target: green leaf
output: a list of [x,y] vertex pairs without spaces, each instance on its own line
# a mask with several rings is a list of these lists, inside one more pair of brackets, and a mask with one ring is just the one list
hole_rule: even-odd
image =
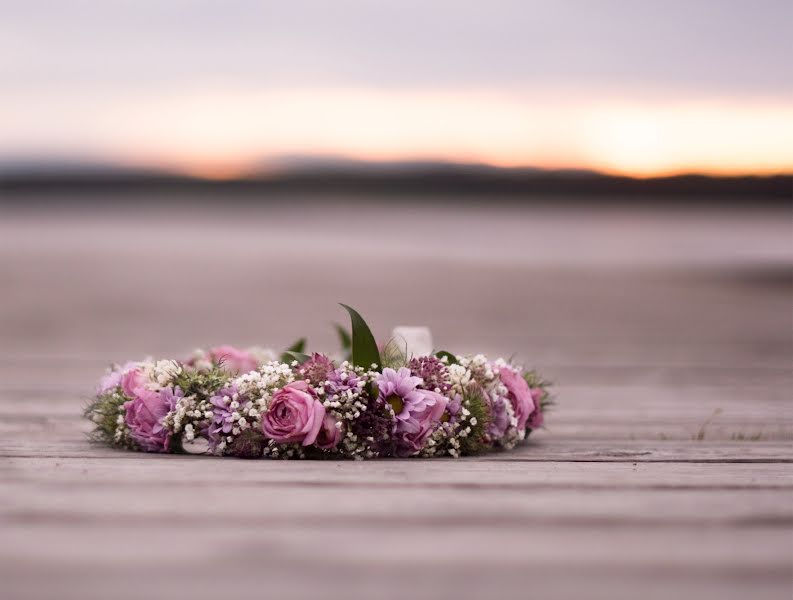
[[300,353],[304,352],[305,346],[307,341],[305,337],[299,339],[286,349],[287,351],[296,352],[300,352]]
[[351,320],[351,330],[352,364],[369,369],[374,364],[379,368],[381,361],[379,353],[375,339],[369,327],[359,313],[352,308],[344,304],[340,304],[349,313]]
[[284,351],[280,357],[280,362],[290,362],[295,359],[288,356],[291,353],[296,353],[300,354],[304,351],[306,343],[306,338],[304,337],[297,340]]
[[440,359],[446,357],[448,360],[448,364],[455,364],[458,362],[456,356],[447,351],[438,351],[434,354]]
[[300,365],[307,361],[312,357],[304,353],[288,350],[281,355],[281,362],[290,363],[296,359]]
[[351,347],[352,343],[351,339],[350,334],[344,327],[337,323],[333,323],[339,337],[341,347],[344,352],[349,351]]

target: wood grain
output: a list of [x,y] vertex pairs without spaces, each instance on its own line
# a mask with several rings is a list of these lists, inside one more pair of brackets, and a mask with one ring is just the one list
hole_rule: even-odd
[[[793,585],[793,339],[791,335],[791,258],[786,214],[755,213],[694,215],[639,211],[616,215],[462,207],[374,205],[365,209],[324,201],[295,207],[284,205],[206,214],[177,214],[169,208],[82,214],[73,211],[7,214],[0,221],[0,532],[0,592],[4,599],[208,598],[480,598],[503,597],[636,599],[788,599]],[[314,348],[334,347],[330,321],[341,319],[335,301],[354,302],[383,336],[396,324],[428,324],[446,349],[518,355],[554,379],[558,401],[545,429],[514,451],[458,460],[342,462],[237,461],[202,457],[144,455],[91,446],[79,411],[107,362],[153,353],[170,357],[209,343],[286,345],[305,332]],[[370,275],[388,264],[387,277],[350,276],[350,265]],[[214,240],[212,244],[194,244],[197,235]]]

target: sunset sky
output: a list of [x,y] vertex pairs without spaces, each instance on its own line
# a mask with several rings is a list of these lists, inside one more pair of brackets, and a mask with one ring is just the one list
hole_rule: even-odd
[[229,2],[128,0],[40,2],[0,0],[0,169],[12,170],[21,166],[94,164],[162,169],[212,178],[238,176],[275,169],[298,158],[340,158],[369,161],[430,160],[557,168],[584,168],[640,176],[689,172],[728,174],[793,172],[793,34],[793,2],[779,0],[563,1],[353,1]]

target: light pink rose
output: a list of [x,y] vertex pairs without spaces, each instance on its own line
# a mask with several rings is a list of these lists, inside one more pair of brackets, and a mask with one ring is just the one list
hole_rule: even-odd
[[318,448],[325,449],[333,449],[340,443],[343,438],[344,434],[341,427],[336,426],[337,421],[332,415],[326,414],[323,420],[323,424],[317,437],[315,443]]
[[145,390],[145,378],[141,368],[134,368],[124,373],[121,379],[121,386],[125,395],[130,398],[134,398],[138,389]]
[[159,392],[148,390],[139,386],[135,391],[133,399],[124,403],[125,415],[125,422],[130,431],[131,436],[143,450],[150,452],[166,452],[169,446],[170,434],[162,425],[162,420],[175,405],[176,399],[182,395],[178,387],[176,393],[170,388],[165,388]]
[[275,393],[268,409],[262,419],[262,431],[269,438],[281,443],[301,443],[304,447],[314,443],[324,425],[325,409],[321,402],[316,399],[308,383],[303,380],[289,384]]
[[227,345],[211,348],[209,353],[213,361],[219,363],[223,369],[233,375],[237,375],[249,372],[258,368],[258,363],[255,357],[249,352]]
[[508,391],[508,396],[518,422],[518,428],[521,430],[525,429],[528,421],[535,409],[535,403],[528,385],[524,378],[517,372],[509,367],[504,367],[500,369],[499,375],[502,382]]

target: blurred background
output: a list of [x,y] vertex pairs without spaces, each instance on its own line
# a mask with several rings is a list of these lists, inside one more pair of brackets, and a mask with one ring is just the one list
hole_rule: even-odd
[[[758,327],[789,349],[788,315],[744,306],[750,288],[765,301],[785,303],[791,280],[790,208],[793,165],[793,82],[788,69],[793,43],[787,31],[793,8],[784,0],[640,3],[624,1],[366,2],[14,1],[0,3],[0,253],[4,286],[0,325],[14,356],[80,356],[119,359],[146,352],[173,353],[212,342],[283,344],[304,333],[320,347],[334,341],[329,323],[340,318],[337,300],[357,305],[384,337],[393,324],[430,324],[443,347],[512,353],[551,367],[622,359],[638,345],[647,364],[713,362],[708,344],[727,341],[745,349],[731,364],[763,360],[765,347],[752,346]],[[616,346],[607,354],[600,352],[604,338]]]
[[[218,344],[286,346],[304,334],[312,351],[337,347],[332,322],[345,320],[337,301],[356,306],[383,340],[395,325],[428,325],[440,349],[514,356],[554,379],[560,402],[535,444],[567,454],[592,444],[751,440],[785,444],[793,440],[791,390],[793,258],[791,207],[793,163],[793,3],[786,0],[629,0],[317,1],[0,0],[0,433],[13,454],[15,439],[38,440],[56,456],[86,456],[78,407],[108,363],[147,355],[182,356],[196,347]],[[703,524],[709,516],[685,512],[697,499],[612,499],[615,512],[634,510],[638,530],[623,530],[622,544],[604,553],[601,514],[582,516],[577,487],[565,502],[536,495],[532,510],[552,509],[551,521],[530,520],[526,532],[497,542],[557,574],[560,586],[578,567],[609,581],[630,576],[684,586],[680,573],[718,597],[773,597],[790,582],[788,540],[749,532],[646,539],[641,523],[657,516]],[[157,547],[194,551],[188,518],[169,509],[151,482],[151,501],[141,509],[122,494],[135,478],[157,477],[129,460],[125,471],[74,471],[96,487],[69,496],[16,491],[5,500],[19,514],[0,569],[26,590],[41,568],[90,591],[95,564],[127,578],[116,552],[149,569],[183,568],[182,586],[192,572],[182,561],[148,563],[115,537],[90,534],[94,511],[113,506],[122,514],[102,523],[124,532],[147,515],[183,524],[176,542],[157,529]],[[340,571],[368,579],[367,593],[378,593],[388,564],[405,556],[374,551],[363,529],[345,565],[371,562],[370,569]],[[424,503],[470,513],[465,494],[416,491]],[[452,522],[433,548],[457,558],[461,522]],[[72,563],[65,560],[73,522],[96,543],[77,545]],[[56,533],[28,528],[50,510],[61,511]],[[118,482],[120,497],[83,503],[110,480]],[[513,585],[535,589],[534,572],[518,562]],[[272,533],[277,547],[308,551],[284,531]],[[399,529],[376,519],[374,528],[400,548]],[[308,500],[284,524],[312,523]],[[537,536],[549,542],[540,549],[522,543]],[[590,523],[584,533],[568,528],[568,521]],[[708,587],[713,572],[723,575],[724,586]],[[493,557],[471,548],[475,559],[491,564]],[[498,531],[496,514],[481,527]],[[513,490],[513,508],[528,500]]]

